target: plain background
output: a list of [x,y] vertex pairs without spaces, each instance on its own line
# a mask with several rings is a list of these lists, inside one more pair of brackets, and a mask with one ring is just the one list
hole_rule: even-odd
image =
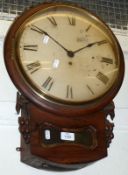
[[12,83],[8,75],[4,64],[3,55],[3,44],[5,35],[8,28],[11,22],[7,21],[0,21],[0,173],[6,175],[45,175],[56,174],[85,175],[114,175],[128,175],[128,167],[127,169],[128,161],[128,45],[128,37],[117,34],[116,35],[121,45],[125,58],[125,62],[126,68],[124,81],[122,86],[118,94],[114,100],[116,108],[115,113],[114,125],[115,123],[114,134],[115,136],[108,150],[108,157],[94,163],[82,169],[74,171],[60,172],[55,172],[43,170],[39,170],[28,166],[20,162],[20,153],[16,151],[16,147],[20,147],[20,135],[18,131],[18,127],[17,120],[18,116],[15,110],[16,89]]

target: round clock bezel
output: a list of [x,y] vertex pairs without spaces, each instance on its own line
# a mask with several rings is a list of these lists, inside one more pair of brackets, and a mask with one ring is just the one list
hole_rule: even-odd
[[124,74],[124,60],[122,51],[118,42],[116,38],[112,32],[106,24],[100,19],[95,15],[89,12],[85,9],[87,12],[99,21],[104,24],[105,27],[109,32],[115,41],[115,44],[118,49],[118,55],[120,60],[119,71],[120,71],[118,77],[112,87],[102,96],[98,98],[88,102],[75,104],[76,103],[71,103],[61,102],[53,99],[44,94],[43,99],[41,95],[28,85],[28,83],[24,77],[24,76],[15,62],[16,56],[14,51],[17,43],[16,44],[15,38],[16,40],[16,34],[22,24],[29,18],[34,14],[41,10],[54,6],[70,6],[74,7],[78,7],[73,5],[62,3],[44,3],[32,8],[25,12],[19,17],[18,17],[12,25],[6,37],[4,47],[4,55],[6,67],[10,76],[12,80],[15,85],[23,95],[36,105],[42,108],[51,112],[57,113],[58,115],[73,116],[84,115],[98,110],[101,109],[110,102],[111,102],[113,98],[114,98],[121,86],[123,80]]

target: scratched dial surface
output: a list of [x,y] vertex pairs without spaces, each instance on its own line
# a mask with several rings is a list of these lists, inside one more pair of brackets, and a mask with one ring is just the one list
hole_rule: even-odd
[[116,49],[114,45],[114,40],[104,25],[95,18],[85,11],[78,8],[64,5],[57,5],[59,6],[49,8],[33,15],[30,19],[26,21],[17,34],[18,40],[18,45],[17,49],[18,55],[18,63],[23,74],[30,87],[35,91],[43,98],[48,98],[62,102],[66,102],[77,103],[85,102],[93,100],[103,95],[112,87],[114,83],[117,79],[119,71],[119,61]]

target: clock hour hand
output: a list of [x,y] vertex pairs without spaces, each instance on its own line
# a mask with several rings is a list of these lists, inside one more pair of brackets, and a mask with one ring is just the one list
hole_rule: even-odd
[[98,44],[96,45],[101,45],[107,43],[107,40],[103,40],[99,41],[87,44],[87,45],[81,48],[76,50],[73,52],[74,54],[84,49],[92,47],[92,46]]

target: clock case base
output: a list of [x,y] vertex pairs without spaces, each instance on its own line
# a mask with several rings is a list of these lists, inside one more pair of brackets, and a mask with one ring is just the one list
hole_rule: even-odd
[[[21,117],[19,117],[19,130],[21,134],[21,145],[17,150],[21,152],[21,162],[36,168],[42,169],[69,170],[78,169],[83,167],[94,161],[98,160],[107,156],[107,150],[114,136],[113,131],[114,124],[108,120],[108,115],[112,120],[114,117],[114,106],[113,102],[106,106],[103,110],[83,116],[75,117],[76,118],[70,117],[58,116],[52,113],[47,112],[42,110],[36,106],[28,100],[21,94],[17,93],[17,100],[16,109],[18,113],[21,111]],[[64,138],[60,136],[63,133],[68,133],[71,138]],[[74,134],[75,141],[72,138],[70,133]],[[48,131],[48,134],[44,135],[45,131]],[[49,134],[50,130],[50,136]]]

